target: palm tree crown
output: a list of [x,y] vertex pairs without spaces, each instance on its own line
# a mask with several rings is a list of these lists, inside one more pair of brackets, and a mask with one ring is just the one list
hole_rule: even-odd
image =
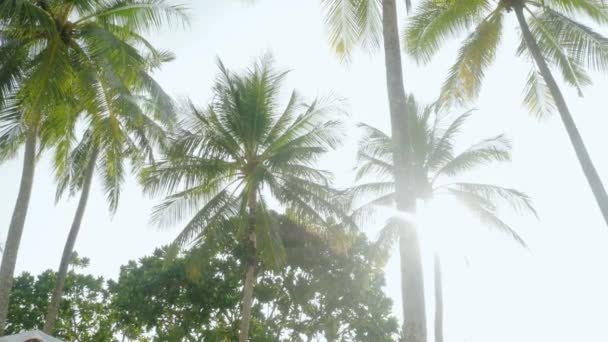
[[[412,128],[412,158],[414,162],[417,182],[416,197],[423,200],[439,195],[449,195],[454,197],[484,222],[506,232],[520,243],[524,242],[512,228],[498,217],[498,204],[505,203],[518,211],[534,211],[530,199],[520,191],[495,185],[457,181],[453,182],[449,178],[461,176],[466,172],[493,162],[509,161],[511,157],[510,145],[504,136],[500,135],[483,140],[458,153],[454,150],[455,140],[467,118],[471,115],[471,110],[444,124],[445,119],[439,119],[434,106],[420,107],[410,94],[407,104],[412,112],[417,114],[410,124]],[[393,145],[389,136],[377,129],[367,125],[361,124],[364,133],[358,152],[359,165],[356,176],[360,180],[373,176],[375,182],[363,182],[350,190],[355,199],[370,195],[374,198],[366,202],[355,211],[355,215],[364,215],[376,205],[393,205],[395,196],[391,160]],[[387,237],[396,237],[398,226],[392,222],[380,236]]]
[[324,222],[326,216],[335,213],[336,205],[331,202],[335,192],[329,187],[331,178],[328,172],[312,167],[316,160],[339,142],[340,121],[326,119],[328,112],[336,108],[315,101],[309,105],[302,104],[299,94],[293,92],[286,107],[280,111],[277,103],[279,87],[286,73],[273,71],[270,60],[263,60],[242,76],[231,73],[219,62],[221,72],[214,89],[214,98],[211,104],[202,110],[191,104],[189,116],[184,122],[164,160],[157,161],[155,165],[145,170],[142,179],[146,190],[151,193],[167,192],[172,193],[153,213],[153,219],[162,224],[175,222],[195,213],[176,240],[179,244],[186,243],[206,229],[210,229],[225,219],[239,215],[247,206],[251,195],[260,194],[258,201],[264,208],[268,194],[308,221]]
[[[170,57],[166,52],[155,49],[142,35],[149,29],[159,27],[166,22],[182,21],[186,19],[183,7],[155,0],[117,0],[39,1],[19,0],[0,2],[0,26],[2,30],[0,37],[0,103],[2,110],[3,131],[0,139],[5,157],[13,154],[20,140],[15,138],[27,126],[35,125],[42,129],[58,129],[63,133],[71,117],[80,112],[86,111],[88,106],[98,106],[103,95],[94,80],[103,75],[108,87],[118,91],[125,80],[138,80],[140,90],[146,88],[152,92],[163,92],[153,80],[140,72],[155,66]],[[40,124],[43,119],[47,124]]]
[[[417,61],[426,62],[432,58],[447,38],[470,30],[459,51],[456,62],[451,68],[442,90],[442,101],[449,103],[470,101],[478,95],[485,71],[493,63],[503,32],[505,14],[511,12],[515,6],[523,6],[531,31],[537,42],[546,61],[560,72],[565,82],[577,88],[580,94],[582,87],[590,83],[590,78],[585,69],[606,71],[608,64],[608,39],[584,24],[580,23],[579,18],[584,18],[596,24],[608,24],[608,9],[602,1],[590,0],[557,0],[545,1],[523,0],[431,0],[422,2],[410,22],[405,34],[408,51]],[[533,62],[524,93],[524,102],[532,112],[538,115],[547,114],[555,109],[555,105],[542,76]],[[529,49],[523,39],[516,52],[531,59]]]

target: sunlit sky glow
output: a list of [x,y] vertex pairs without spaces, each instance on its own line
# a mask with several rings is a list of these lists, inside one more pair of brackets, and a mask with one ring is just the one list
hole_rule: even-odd
[[[515,227],[528,242],[529,251],[520,247],[506,236],[488,230],[450,200],[437,199],[417,217],[422,236],[424,264],[427,270],[432,270],[432,245],[441,250],[444,266],[446,341],[472,342],[607,341],[608,293],[608,229],[604,225],[557,116],[541,121],[531,118],[520,104],[528,65],[515,56],[518,35],[512,17],[495,64],[488,72],[475,114],[462,135],[462,146],[504,132],[513,142],[514,161],[509,164],[492,166],[468,175],[467,179],[513,187],[528,193],[534,200],[540,219],[507,214],[504,218]],[[296,88],[305,96],[333,94],[345,99],[350,116],[348,137],[343,147],[326,158],[321,166],[335,172],[338,186],[352,183],[357,133],[352,127],[360,120],[388,132],[388,112],[382,53],[356,52],[350,64],[341,63],[329,49],[318,0],[258,0],[255,6],[238,1],[192,0],[193,18],[191,27],[185,30],[177,28],[153,37],[156,45],[173,51],[178,58],[156,75],[160,83],[175,97],[190,97],[197,103],[204,103],[209,99],[212,82],[216,74],[215,58],[219,56],[230,69],[242,69],[264,52],[272,52],[279,66],[292,70],[286,82],[286,90]],[[170,241],[178,232],[178,226],[159,230],[148,223],[150,208],[159,200],[144,198],[132,177],[125,183],[118,212],[110,218],[99,182],[94,183],[76,251],[91,259],[90,272],[108,277],[116,277],[122,264],[150,253],[157,247]],[[35,274],[57,266],[76,204],[75,200],[54,204],[55,187],[48,159],[42,158],[37,168],[33,194],[17,265],[17,273],[26,270]],[[595,73],[593,85],[585,89],[584,99],[568,88],[565,95],[600,175],[608,182],[608,158],[605,133],[608,122],[606,111],[607,77]],[[433,101],[457,50],[457,44],[449,44],[431,65],[420,67],[404,57],[406,88],[423,102]],[[0,166],[0,234],[5,235],[17,192],[21,161],[17,159]],[[397,259],[393,257],[386,267],[387,285],[385,291],[395,301],[394,312],[400,317],[400,291]],[[377,236],[379,225],[364,226],[371,239]],[[427,272],[424,279],[432,292],[432,274]],[[432,317],[430,291],[428,316]]]

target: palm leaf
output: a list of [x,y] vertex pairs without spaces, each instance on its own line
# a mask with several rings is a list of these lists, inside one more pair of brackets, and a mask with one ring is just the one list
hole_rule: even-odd
[[497,216],[494,206],[488,203],[486,199],[469,192],[452,189],[449,189],[450,193],[463,203],[472,213],[484,223],[508,235],[525,248],[526,244],[522,237],[514,230]]
[[455,102],[458,103],[464,103],[476,98],[480,90],[482,81],[485,73],[485,69],[494,61],[502,33],[502,11],[495,11],[486,19],[482,21],[463,43],[459,51],[456,62],[451,68],[447,78],[442,87],[441,93],[439,101],[442,106],[448,106]]
[[524,90],[524,104],[527,106],[531,113],[540,118],[544,117],[554,112],[556,108],[556,105],[548,87],[539,71],[534,67],[529,73]]
[[440,0],[438,1],[425,1],[420,5],[415,14],[410,20],[404,35],[408,53],[414,57],[418,62],[428,62],[438,50],[443,42],[449,37],[461,32],[465,31],[472,25],[480,19],[480,15],[489,7],[491,1],[485,0]]
[[451,176],[455,176],[463,172],[468,171],[476,167],[482,166],[492,162],[511,161],[511,146],[508,140],[502,134],[495,137],[486,139],[470,147],[447,162],[436,171],[434,179],[441,175]]

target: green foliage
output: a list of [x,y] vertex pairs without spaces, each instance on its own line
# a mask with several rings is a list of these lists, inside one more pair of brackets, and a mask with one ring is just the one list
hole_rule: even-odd
[[325,19],[329,32],[330,44],[337,54],[347,60],[354,47],[360,44],[365,47],[373,49],[379,46],[382,36],[382,4],[380,0],[322,0],[321,3],[324,11]]
[[[59,338],[69,341],[98,342],[108,342],[115,341],[113,318],[109,310],[110,294],[103,279],[89,275],[81,274],[71,270],[66,280],[65,291],[56,326],[55,335]],[[17,333],[24,330],[42,329],[49,298],[55,286],[56,273],[49,270],[35,277],[27,272],[15,277],[11,294],[8,316],[8,322],[5,332],[9,334]],[[87,264],[84,259],[75,258],[74,267]]]
[[[531,30],[547,63],[560,72],[566,82],[575,87],[581,93],[582,87],[592,82],[585,69],[607,71],[608,62],[608,39],[578,20],[586,20],[602,25],[608,23],[608,8],[602,1],[590,0],[562,0],[540,1],[528,0],[512,1],[464,0],[425,0],[419,5],[406,30],[405,37],[408,53],[421,62],[428,62],[436,53],[447,39],[461,33],[468,33],[467,38],[463,41],[456,62],[452,67],[442,89],[440,105],[462,104],[475,99],[479,93],[486,69],[494,61],[497,48],[501,41],[503,16],[511,11],[513,6],[523,6]],[[529,57],[533,69],[528,79],[524,93],[524,102],[534,115],[542,115],[553,111],[555,107],[552,97],[548,95],[544,81],[539,77],[537,68]],[[531,57],[523,38],[517,54]]]
[[[351,341],[392,341],[397,335],[397,322],[390,314],[391,301],[383,294],[384,279],[382,270],[374,258],[377,252],[362,235],[354,235],[348,254],[337,252],[316,235],[282,217],[276,217],[281,223],[281,238],[286,247],[287,259],[285,267],[279,270],[266,268],[261,264],[257,274],[250,341],[304,341],[320,337],[328,340]],[[236,239],[237,231],[226,226],[222,235],[203,241],[199,247],[175,258],[165,249],[122,267],[119,281],[111,286],[114,297],[112,309],[119,313],[117,323],[122,331],[129,331],[132,338],[139,336],[151,336],[152,341],[176,341],[189,340],[232,341],[237,337],[245,249]]]
[[[55,333],[60,338],[70,341],[115,341],[122,336],[131,341],[232,341],[237,337],[242,286],[243,262],[246,255],[246,247],[236,239],[238,232],[235,226],[227,226],[222,233],[202,242],[200,246],[178,256],[169,248],[158,249],[153,254],[122,266],[118,280],[106,282],[101,278],[79,273],[76,269],[88,265],[88,260],[74,256],[73,269],[69,272]],[[280,225],[280,237],[286,249],[287,258],[284,269],[272,269],[259,264],[250,341],[305,341],[318,338],[341,341],[393,341],[398,335],[398,323],[391,313],[392,302],[383,293],[384,279],[383,272],[377,259],[378,251],[363,235],[343,230],[349,241],[348,254],[311,230],[299,225],[284,216],[272,214]],[[35,277],[26,272],[15,278],[9,311],[8,333],[42,328],[49,297],[54,287],[56,274],[50,270]]]
[[192,241],[198,242],[233,224],[242,228],[240,238],[246,237],[244,229],[249,215],[255,211],[255,229],[261,257],[268,263],[278,265],[284,258],[284,252],[277,238],[277,224],[268,213],[267,204],[270,197],[289,209],[292,215],[299,220],[326,226],[330,217],[344,217],[338,192],[331,187],[331,175],[314,167],[315,162],[324,154],[339,143],[341,123],[330,118],[338,109],[331,103],[325,104],[318,99],[306,105],[294,91],[287,105],[281,109],[278,103],[279,89],[286,73],[273,70],[271,59],[265,58],[241,75],[232,73],[219,61],[220,73],[215,83],[213,100],[206,108],[200,109],[191,104],[189,112],[165,157],[143,170],[141,179],[146,191],[151,194],[166,193],[170,194],[153,212],[152,220],[163,226],[189,219],[175,241],[180,247]]
[[[157,115],[164,115],[168,112],[166,95],[147,73],[158,67],[159,62],[170,59],[171,55],[155,48],[141,36],[148,30],[164,23],[186,20],[183,7],[166,4],[165,0],[59,1],[40,1],[18,0],[0,2],[0,86],[0,158],[8,158],[13,155],[27,130],[35,130],[40,137],[43,146],[58,145],[59,160],[66,156],[70,148],[77,120],[83,112],[88,114],[87,121],[106,129],[105,136],[112,132],[115,139],[120,139],[113,113],[116,106],[133,111],[134,106],[145,106]],[[113,182],[120,178],[119,165],[110,165],[106,178]],[[140,131],[133,144],[137,144],[144,137]],[[114,164],[113,158],[106,158],[105,164]],[[124,148],[112,154],[124,152]],[[110,192],[111,199],[117,197]],[[145,121],[138,117],[135,121]]]

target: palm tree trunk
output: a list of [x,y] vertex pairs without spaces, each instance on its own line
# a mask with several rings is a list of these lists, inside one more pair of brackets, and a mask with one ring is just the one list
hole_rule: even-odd
[[440,257],[437,251],[434,256],[434,272],[435,294],[435,342],[444,342],[443,333],[443,319],[444,315],[443,296],[443,290],[441,264]]
[[253,300],[253,291],[255,279],[256,255],[256,236],[255,232],[256,216],[256,196],[255,191],[252,191],[249,200],[248,237],[247,246],[246,269],[246,273],[244,282],[243,297],[241,322],[240,327],[239,342],[247,342],[250,323]]
[[[407,116],[412,114],[406,112],[406,100],[403,80],[397,12],[395,0],[383,0],[383,31],[387,87],[390,112],[392,138],[395,145],[399,147],[394,149],[395,178],[398,210],[413,214],[416,210],[416,198],[412,195],[415,188],[414,180],[408,166],[407,153],[410,147],[407,120]],[[405,224],[400,234],[400,244],[403,322],[403,341],[408,342],[426,342],[426,315],[421,260],[419,242],[415,224]]]
[[89,195],[96,162],[98,153],[96,149],[92,154],[86,170],[85,177],[79,201],[72,224],[63,252],[62,258],[60,264],[54,291],[48,308],[44,328],[44,332],[50,335],[53,333],[55,322],[58,316],[60,304],[62,297],[69,267],[77,236],[79,232],[86,207]]
[[522,4],[513,6],[525,41],[543,78],[546,83],[555,102],[562,121],[564,125],[582,168],[606,223],[608,226],[608,196],[589,154],[585,146],[582,138],[577,128],[560,89],[551,72],[534,37],[530,31],[523,12],[524,8]]
[[19,191],[9,228],[0,267],[0,336],[3,335],[7,319],[10,293],[12,288],[13,278],[19,248],[29,204],[34,178],[35,162],[36,156],[37,128],[30,128],[27,133],[25,144],[23,167]]

